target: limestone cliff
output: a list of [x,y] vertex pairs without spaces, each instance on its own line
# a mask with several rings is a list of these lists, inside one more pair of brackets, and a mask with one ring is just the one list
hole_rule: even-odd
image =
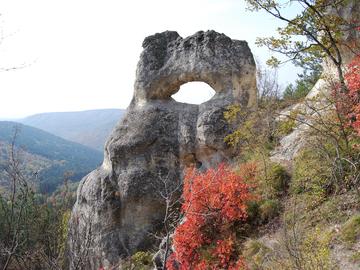
[[[103,165],[82,180],[77,193],[77,200],[72,213],[70,224],[70,264],[72,269],[81,264],[87,269],[97,269],[101,266],[106,268],[118,264],[121,258],[138,250],[150,248],[154,243],[153,233],[161,229],[164,212],[164,203],[158,194],[162,189],[161,180],[165,177],[175,184],[182,176],[182,170],[185,166],[192,165],[205,168],[209,166],[229,159],[235,154],[224,142],[224,138],[232,129],[223,118],[223,113],[227,106],[233,103],[248,107],[256,106],[256,68],[252,53],[245,41],[233,40],[226,36],[213,31],[199,32],[187,38],[182,38],[175,32],[167,31],[146,38],[143,43],[143,48],[137,68],[133,99],[123,119],[116,127],[106,144]],[[176,102],[170,97],[177,92],[181,85],[192,81],[201,81],[210,85],[217,92],[212,99],[198,106]]]

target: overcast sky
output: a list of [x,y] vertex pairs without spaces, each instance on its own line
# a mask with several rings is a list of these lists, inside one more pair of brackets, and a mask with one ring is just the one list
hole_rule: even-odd
[[[183,38],[198,31],[211,29],[224,33],[234,39],[247,40],[255,56],[264,62],[270,54],[265,48],[257,48],[254,44],[256,37],[272,35],[279,23],[265,14],[253,13],[245,10],[246,6],[242,0],[132,0],[128,1],[108,0],[0,0],[0,27],[3,38],[0,47],[0,68],[25,67],[12,71],[0,72],[0,118],[15,118],[43,112],[62,111],[74,111],[104,108],[126,108],[131,100],[136,66],[141,50],[142,40],[149,35],[167,30],[176,30]],[[211,96],[211,91],[195,83],[188,83],[178,99],[189,102],[196,103]],[[280,81],[284,86],[296,78],[296,71],[289,65],[280,70]]]

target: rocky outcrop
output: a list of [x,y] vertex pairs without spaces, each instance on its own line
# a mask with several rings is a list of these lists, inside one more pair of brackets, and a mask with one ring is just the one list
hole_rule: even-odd
[[[256,106],[256,80],[255,63],[251,52],[246,42],[231,39],[223,34],[212,31],[200,32],[184,39],[175,32],[168,31],[145,38],[143,45],[143,50],[137,68],[133,99],[126,114],[111,135],[106,144],[103,165],[83,178],[78,189],[77,198],[70,221],[70,266],[74,269],[78,264],[83,269],[108,268],[119,263],[123,257],[133,253],[138,250],[145,250],[154,245],[153,233],[162,229],[162,222],[164,215],[164,202],[160,195],[164,187],[164,178],[168,186],[175,185],[182,176],[182,168],[191,165],[205,168],[229,159],[235,154],[224,142],[224,138],[232,129],[223,118],[223,113],[227,106],[235,103],[247,107]],[[181,85],[191,81],[201,81],[210,85],[217,92],[212,99],[200,105],[192,105],[177,102],[170,97],[176,93]]]

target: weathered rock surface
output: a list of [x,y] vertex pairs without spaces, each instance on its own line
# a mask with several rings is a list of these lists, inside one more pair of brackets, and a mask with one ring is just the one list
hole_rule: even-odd
[[[115,129],[106,144],[103,165],[83,179],[78,189],[77,199],[70,222],[70,266],[74,269],[76,265],[81,265],[80,269],[97,269],[101,266],[106,269],[119,263],[121,258],[142,249],[146,249],[153,246],[154,240],[151,234],[161,230],[164,213],[164,202],[160,195],[165,177],[170,185],[181,179],[184,166],[193,165],[204,168],[229,159],[235,154],[224,142],[224,137],[232,130],[223,118],[223,113],[228,105],[235,103],[248,107],[256,105],[256,79],[255,64],[251,51],[245,41],[233,40],[226,36],[213,31],[199,32],[192,36],[183,39],[175,32],[168,31],[145,38],[143,45],[143,50],[138,64],[133,99],[123,119]],[[181,85],[191,81],[201,81],[210,85],[217,92],[212,99],[198,106],[176,102],[171,97]]]

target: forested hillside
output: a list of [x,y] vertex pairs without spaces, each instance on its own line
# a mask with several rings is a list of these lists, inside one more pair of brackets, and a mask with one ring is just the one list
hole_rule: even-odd
[[[8,149],[13,140],[17,149],[21,151],[20,156],[24,165],[28,175],[32,174],[36,176],[36,182],[40,187],[41,191],[46,192],[53,191],[63,180],[63,176],[65,172],[72,172],[72,180],[79,180],[90,171],[97,167],[102,162],[102,153],[77,143],[71,142],[36,128],[13,122],[3,121],[0,124],[0,151],[1,155],[0,160],[0,167],[5,168],[8,158]],[[16,138],[14,138],[15,129],[17,132]]]

